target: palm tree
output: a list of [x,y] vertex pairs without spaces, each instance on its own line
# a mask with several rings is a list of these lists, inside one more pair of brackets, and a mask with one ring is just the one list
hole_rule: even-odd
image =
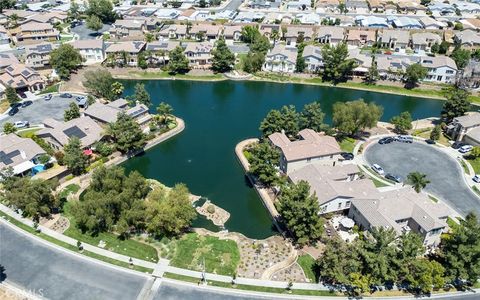
[[162,102],[157,106],[156,110],[159,115],[162,115],[164,124],[167,122],[168,118],[172,113],[173,112],[173,108],[168,104],[164,102]]
[[116,81],[112,83],[111,87],[112,91],[116,96],[120,96],[123,92],[124,90],[124,86],[120,82]]
[[18,15],[14,13],[15,14],[10,15],[8,18],[9,27],[13,28],[17,26],[18,25],[19,17]]
[[273,45],[275,48],[276,42],[280,37],[280,34],[278,30],[274,29],[274,31],[273,29],[270,37],[273,41]]
[[426,187],[426,185],[430,183],[430,182],[427,178],[426,180],[426,175],[418,172],[412,172],[407,175],[407,183],[411,185],[418,194],[421,190]]

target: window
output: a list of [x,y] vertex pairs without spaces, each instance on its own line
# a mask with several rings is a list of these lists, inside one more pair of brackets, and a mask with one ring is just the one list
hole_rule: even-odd
[[455,72],[452,70],[446,70],[446,74],[452,74]]
[[347,201],[345,207],[350,207],[351,203],[351,201]]
[[339,204],[338,202],[338,209],[341,209],[342,205],[341,201]]

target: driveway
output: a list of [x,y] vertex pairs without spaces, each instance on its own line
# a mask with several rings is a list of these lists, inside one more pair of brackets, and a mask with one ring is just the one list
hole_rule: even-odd
[[74,96],[71,98],[62,98],[57,94],[52,97],[52,99],[48,101],[43,100],[43,94],[29,106],[24,108],[19,108],[19,112],[13,116],[5,115],[0,120],[0,128],[3,128],[3,124],[7,122],[25,121],[29,121],[30,125],[41,124],[44,119],[48,118],[52,118],[63,122],[63,116],[64,112],[69,106],[70,102],[76,102],[75,100],[76,94],[71,94]]
[[480,215],[480,199],[467,185],[464,180],[463,170],[459,163],[455,161],[452,157],[442,151],[436,146],[432,146],[422,142],[415,142],[411,144],[396,142],[390,144],[382,145],[375,143],[366,148],[364,156],[369,165],[376,163],[383,167],[386,173],[391,173],[401,176],[404,180],[410,172],[417,171],[427,175],[427,179],[431,181],[427,186],[425,190],[442,199],[450,206],[463,215],[473,211]]
[[97,263],[50,246],[17,231],[4,224],[0,220],[0,263],[4,268],[4,276],[6,281],[47,299],[58,300],[70,299],[74,300],[93,299],[136,299],[147,281],[147,277]]
[[104,32],[110,30],[111,26],[112,25],[104,24],[104,25],[102,29],[98,31],[98,33],[87,28],[85,23],[82,24],[73,28],[71,28],[71,32],[78,35],[79,39],[82,40],[88,40],[95,39],[99,36]]

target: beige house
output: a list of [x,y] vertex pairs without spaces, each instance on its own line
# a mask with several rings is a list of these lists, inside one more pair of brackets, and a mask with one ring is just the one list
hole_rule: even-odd
[[292,26],[292,25],[287,27],[287,30],[284,36],[287,45],[291,46],[295,46],[298,40],[299,36],[303,36],[303,41],[309,41],[313,39],[314,35],[313,27],[309,26]]
[[378,34],[378,41],[383,48],[388,48],[393,50],[396,52],[405,52],[405,51],[409,45],[410,41],[410,32],[405,30],[384,30]]
[[5,135],[0,135],[0,172],[7,168],[13,168],[14,175],[18,175],[28,173],[36,164],[36,159],[40,156],[46,154],[44,150],[30,138],[22,138],[13,133]]
[[84,64],[88,65],[91,64],[100,63],[105,60],[105,44],[103,39],[94,39],[92,40],[77,40],[71,43],[74,48],[78,50],[84,61]]
[[262,68],[264,71],[271,72],[292,73],[295,71],[296,63],[298,52],[297,48],[293,47],[287,47],[281,44],[277,44],[273,49],[268,52],[265,58],[265,62]]
[[152,119],[152,117],[148,111],[148,107],[142,104],[138,104],[133,107],[129,107],[128,102],[124,99],[119,99],[112,102],[106,104],[98,103],[98,102],[91,105],[84,111],[84,115],[94,120],[102,125],[106,125],[110,123],[117,122],[118,114],[123,112],[134,119],[142,128],[146,128]]
[[459,32],[455,33],[455,35],[454,40],[461,45],[462,48],[472,50],[479,49],[480,47],[480,33],[477,32],[473,30],[466,30]]
[[3,69],[6,71],[0,75],[0,82],[4,87],[10,86],[17,90],[18,92],[23,91],[27,91],[34,92],[43,89],[44,85],[44,81],[38,72],[22,64],[13,64]]
[[133,66],[133,67],[137,66],[138,60],[138,54],[144,50],[146,43],[142,41],[135,41],[131,42],[120,42],[111,44],[107,47],[105,52],[107,56],[108,63],[111,59],[114,64]]
[[45,128],[37,132],[37,136],[43,139],[55,150],[62,150],[65,145],[68,144],[70,138],[77,137],[80,141],[82,148],[88,148],[101,139],[103,135],[103,128],[98,125],[94,120],[89,117],[79,117],[66,122],[61,122],[50,118],[43,121]]
[[322,26],[317,29],[316,37],[316,41],[317,41],[322,44],[330,44],[334,46],[338,44],[343,42],[344,38],[344,28],[340,27],[328,26]]
[[353,199],[349,211],[348,216],[356,222],[359,227],[365,230],[370,230],[376,227],[393,228],[398,235],[411,231],[416,233],[422,237],[424,246],[428,248],[433,248],[439,245],[441,235],[447,228],[447,219],[451,212],[449,208],[440,202],[435,203],[424,193],[417,193],[410,187],[405,187],[400,189],[381,192],[377,197],[369,199]]
[[422,51],[429,52],[431,48],[434,44],[439,44],[442,42],[442,38],[437,34],[429,32],[425,32],[421,33],[413,33],[412,36],[412,49],[417,53]]
[[174,24],[170,25],[167,25],[162,27],[159,32],[158,36],[164,39],[185,39],[187,34],[187,26],[185,25]]
[[375,31],[365,30],[359,30],[353,29],[355,30],[349,30],[346,38],[347,44],[354,46],[371,46],[375,43],[376,39],[376,36]]
[[138,38],[143,39],[144,32],[145,28],[145,20],[139,19],[141,20],[133,19],[120,19],[115,21],[113,27],[110,31],[110,33],[113,37],[117,39],[128,38]]
[[55,41],[60,39],[59,33],[50,23],[44,23],[30,22],[19,26],[19,32],[15,35],[15,39],[17,43],[22,44],[31,44],[38,43],[44,41]]
[[480,112],[472,112],[466,115],[454,118],[452,122],[447,126],[447,132],[450,136],[450,137],[456,141],[462,141],[469,144],[474,145],[480,145]]
[[149,64],[156,65],[162,64],[166,64],[169,60],[169,53],[178,46],[180,46],[180,41],[171,41],[165,40],[167,41],[155,41],[147,44],[145,49],[151,55],[147,57]]
[[42,43],[40,44],[30,45],[25,48],[25,58],[26,56],[25,64],[29,67],[36,69],[46,68],[50,66],[50,52],[58,47],[51,43]]
[[305,129],[299,132],[300,139],[292,142],[283,132],[281,133],[277,132],[269,135],[269,141],[280,150],[281,154],[280,165],[280,169],[283,173],[288,174],[307,165],[312,164],[335,165],[336,161],[340,160],[342,151],[335,138],[326,135],[322,133],[318,133],[310,129]]
[[211,52],[213,49],[213,44],[209,42],[202,42],[198,43],[187,43],[184,52],[187,58],[189,59],[189,63],[192,68],[209,68],[212,62],[212,56]]
[[207,41],[213,41],[217,39],[218,38],[221,31],[221,26],[206,24],[196,24],[198,25],[194,25],[190,28],[189,33],[190,38],[200,41],[206,40]]
[[232,25],[228,26],[225,26],[223,31],[223,35],[226,41],[230,41],[234,42],[242,40],[241,39],[241,35],[243,26],[239,25]]

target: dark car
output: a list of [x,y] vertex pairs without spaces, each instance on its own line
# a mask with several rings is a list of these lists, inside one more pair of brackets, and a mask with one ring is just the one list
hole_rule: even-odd
[[12,107],[8,114],[9,116],[13,116],[20,111],[19,110],[17,107]]
[[401,183],[401,178],[399,176],[392,174],[389,173],[385,175],[385,178],[393,181],[399,183]]
[[21,92],[18,94],[21,98],[25,99],[26,97],[27,99],[27,95],[25,93]]
[[452,144],[452,148],[454,149],[458,149],[465,145],[464,143],[460,142],[455,142]]
[[352,153],[345,152],[340,155],[346,160],[353,160],[354,156]]
[[12,110],[13,109],[17,108],[17,109],[21,107],[23,105],[20,103],[15,103],[11,105]]
[[59,96],[62,98],[72,98],[73,96],[69,93],[63,93]]
[[392,137],[384,137],[386,138],[382,138],[377,142],[380,144],[388,144],[394,141],[394,138]]
[[23,108],[31,105],[32,103],[33,105],[33,102],[29,100],[27,101],[25,101],[21,103],[21,107]]
[[431,139],[426,139],[428,140],[425,140],[427,144],[431,144],[432,145],[437,143],[435,141]]

